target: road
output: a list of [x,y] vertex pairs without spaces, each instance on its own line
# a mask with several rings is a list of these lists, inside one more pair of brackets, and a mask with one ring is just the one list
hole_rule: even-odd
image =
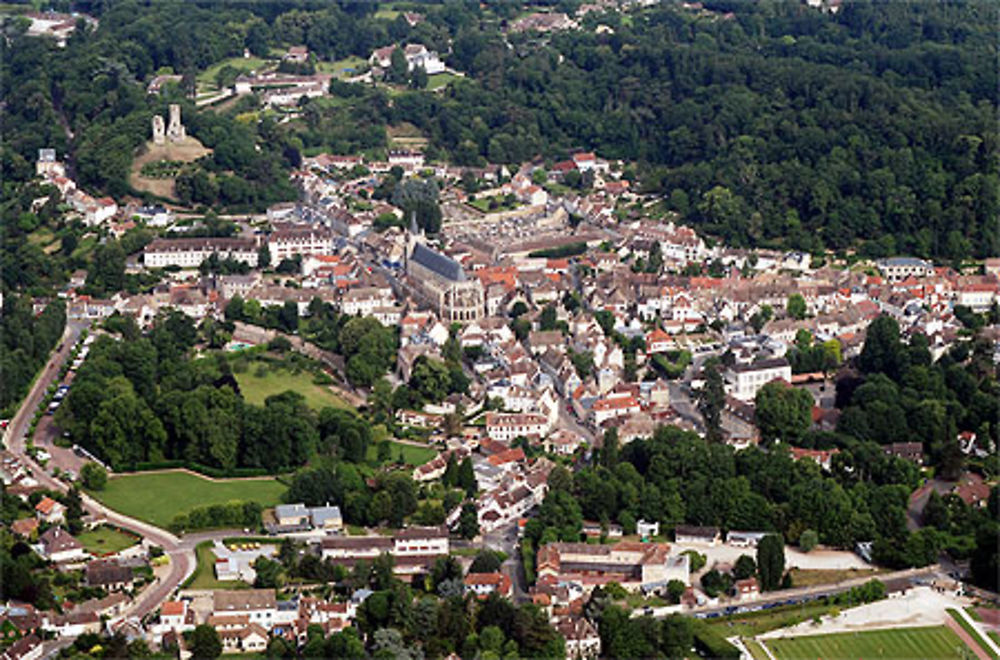
[[[163,548],[170,559],[170,569],[167,576],[144,590],[128,607],[126,615],[142,618],[156,609],[193,570],[195,566],[194,546],[197,541],[187,539],[183,540],[164,530],[110,510],[84,493],[82,498],[85,511],[144,537],[150,542]],[[11,452],[19,457],[42,487],[59,492],[67,492],[68,485],[52,476],[25,453],[25,435],[35,412],[41,403],[49,386],[54,382],[70,354],[73,346],[89,323],[81,321],[70,321],[64,332],[60,348],[51,354],[48,362],[35,382],[9,426],[5,435],[6,445]]]

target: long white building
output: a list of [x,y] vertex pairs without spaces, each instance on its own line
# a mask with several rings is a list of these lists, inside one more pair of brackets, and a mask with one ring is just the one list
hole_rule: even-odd
[[245,263],[252,267],[256,267],[258,262],[258,247],[253,240],[237,238],[178,238],[174,239],[156,239],[146,246],[144,253],[144,264],[150,268],[160,268],[170,266],[177,266],[181,268],[197,268],[206,259],[215,253],[221,261],[228,258]]

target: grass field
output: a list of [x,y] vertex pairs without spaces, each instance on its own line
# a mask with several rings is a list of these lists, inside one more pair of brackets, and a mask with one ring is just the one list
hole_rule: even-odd
[[955,620],[985,653],[995,660],[999,656],[992,652],[991,648],[984,640],[982,636],[977,629],[968,623],[956,610],[949,608],[947,611],[951,617]]
[[107,526],[99,526],[92,530],[79,534],[77,538],[87,551],[95,555],[99,555],[115,553],[137,544],[139,540],[135,536]]
[[[343,59],[331,62],[323,61],[317,63],[317,71],[324,73],[331,73],[341,78],[346,78],[355,75],[360,68],[367,65],[367,61],[362,58],[355,56],[350,56]],[[351,69],[354,71],[346,72],[344,69]]]
[[313,374],[307,371],[294,374],[290,371],[269,366],[264,377],[257,377],[257,364],[252,362],[247,372],[235,375],[245,401],[261,406],[268,396],[291,390],[302,394],[309,406],[315,410],[326,407],[351,408],[348,404],[326,387],[313,384]]
[[814,602],[801,605],[792,605],[755,612],[731,615],[710,620],[709,627],[718,627],[726,636],[737,635],[752,637],[768,631],[791,626],[841,608],[833,605]]
[[279,503],[286,487],[274,479],[212,480],[181,471],[157,473],[142,473],[112,477],[104,490],[90,493],[104,504],[117,511],[165,528],[176,515],[201,506],[224,503],[235,500],[255,501],[266,507]]
[[[391,460],[396,461],[402,451],[404,463],[414,466],[419,466],[433,459],[439,453],[434,448],[428,447],[422,447],[390,441],[392,447]],[[373,443],[369,445],[366,455],[366,460],[377,463],[377,444]]]
[[212,550],[212,541],[205,541],[196,547],[197,564],[195,569],[183,588],[207,590],[226,589],[230,590],[249,588],[248,584],[240,580],[230,581],[220,581],[215,578],[214,567],[216,557]]
[[246,72],[254,70],[260,70],[269,61],[255,57],[246,58],[240,57],[233,57],[217,63],[197,74],[196,78],[198,83],[210,85],[212,89],[216,89],[216,76],[220,70],[226,66],[230,66],[235,69]]
[[754,660],[769,660],[769,657],[766,652],[757,641],[747,639],[743,641],[746,648]]
[[428,82],[427,89],[432,90],[433,91],[446,86],[452,82],[461,79],[461,77],[451,73],[444,72],[442,73],[434,74],[428,77]]
[[924,627],[796,637],[797,638],[767,640],[766,645],[778,660],[822,658],[826,660],[841,658],[853,660],[861,658],[865,660],[876,658],[912,658],[959,659],[963,657],[965,646],[955,633],[943,626]]
[[881,571],[873,570],[843,569],[818,570],[791,569],[792,584],[796,587],[804,587],[829,584],[838,584],[846,580],[869,576],[874,577]]

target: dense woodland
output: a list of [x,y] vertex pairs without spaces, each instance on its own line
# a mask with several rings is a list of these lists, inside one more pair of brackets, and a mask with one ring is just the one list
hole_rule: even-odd
[[51,301],[37,316],[33,311],[32,301],[27,296],[11,296],[4,297],[0,336],[0,416],[9,417],[29,388],[37,372],[45,363],[51,350],[57,346],[66,325],[66,305],[60,300]]

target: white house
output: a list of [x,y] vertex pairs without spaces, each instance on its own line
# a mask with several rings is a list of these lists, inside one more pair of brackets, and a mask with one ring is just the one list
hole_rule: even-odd
[[780,379],[791,383],[791,367],[786,358],[775,358],[748,364],[735,364],[727,370],[726,381],[727,393],[735,398],[745,402],[754,400],[757,391],[767,383]]

